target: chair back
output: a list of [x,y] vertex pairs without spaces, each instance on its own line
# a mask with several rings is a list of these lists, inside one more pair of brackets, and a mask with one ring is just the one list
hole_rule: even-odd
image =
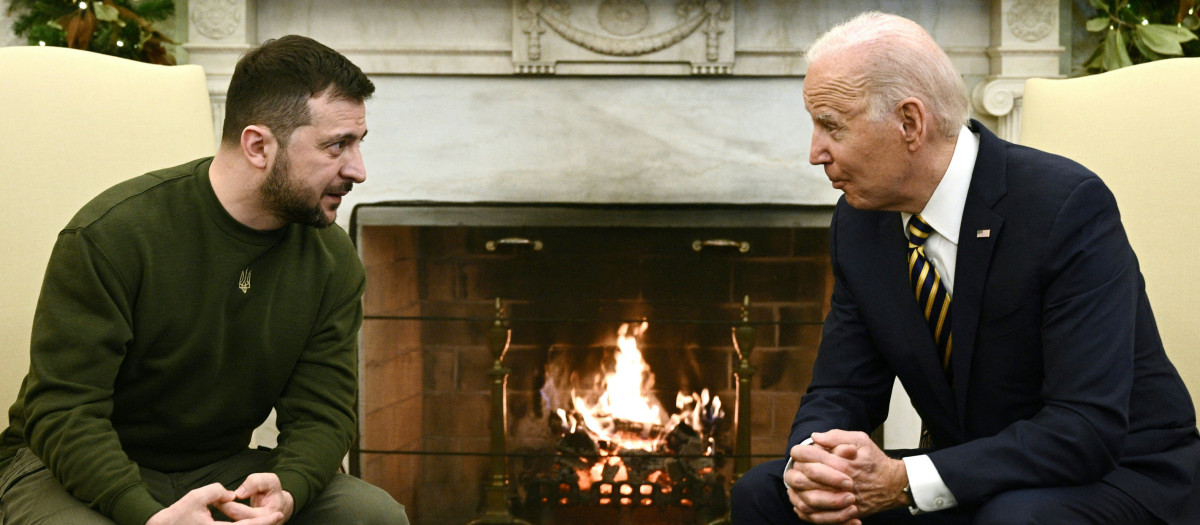
[[81,206],[103,190],[120,181],[151,171],[215,153],[212,110],[203,69],[197,65],[159,66],[83,51],[54,47],[0,47],[0,157],[5,165],[0,171],[0,181],[8,196],[0,210],[0,273],[0,376],[0,402],[4,409],[11,403],[27,370],[32,317],[49,254],[59,231]]
[[1184,379],[1195,401],[1200,405],[1200,316],[1194,308],[1200,301],[1200,129],[1200,58],[1176,58],[1141,64],[1087,77],[1054,80],[1033,78],[1025,84],[1020,143],[1071,158],[1097,173],[1114,192],[1129,239],[1138,257],[1166,351]]

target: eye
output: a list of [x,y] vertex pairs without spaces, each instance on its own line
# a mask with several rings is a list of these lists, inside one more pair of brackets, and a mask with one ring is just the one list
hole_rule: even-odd
[[842,136],[844,134],[845,128],[841,123],[833,120],[826,120],[821,123],[822,128],[829,134],[832,139],[839,140]]

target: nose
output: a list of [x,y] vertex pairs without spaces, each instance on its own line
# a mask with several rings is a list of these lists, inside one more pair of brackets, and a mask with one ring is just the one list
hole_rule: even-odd
[[815,165],[822,165],[832,163],[832,157],[829,151],[826,140],[819,131],[814,131],[810,147],[809,163]]
[[360,149],[356,145],[347,157],[346,163],[342,166],[341,176],[350,179],[356,183],[361,183],[365,181],[366,177],[365,166]]

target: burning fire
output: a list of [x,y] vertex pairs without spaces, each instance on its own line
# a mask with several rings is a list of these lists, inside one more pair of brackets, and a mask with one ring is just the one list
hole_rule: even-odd
[[[617,350],[612,364],[594,379],[595,390],[581,396],[571,384],[568,408],[555,409],[566,446],[579,453],[578,488],[587,492],[598,482],[601,496],[607,496],[604,491],[612,491],[615,483],[624,490],[635,490],[626,481],[637,484],[637,494],[619,494],[617,502],[648,495],[652,484],[661,485],[660,490],[668,494],[671,489],[664,471],[632,473],[622,456],[665,452],[693,455],[713,455],[713,432],[717,423],[723,416],[720,399],[705,389],[701,393],[677,392],[674,414],[664,408],[653,392],[655,377],[643,359],[637,340],[647,331],[648,324],[643,322],[637,325],[622,324],[618,330]],[[542,390],[543,397],[549,404],[558,392],[551,375]],[[642,497],[638,504],[649,504],[650,498]],[[699,469],[711,472],[711,467]],[[587,461],[585,454],[594,458]]]

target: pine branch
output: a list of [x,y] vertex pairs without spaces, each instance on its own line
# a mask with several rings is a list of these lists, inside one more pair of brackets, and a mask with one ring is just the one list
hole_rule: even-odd
[[146,0],[130,6],[128,2],[116,2],[119,4],[123,4],[144,19],[153,21],[162,20],[167,18],[174,14],[175,5],[173,0]]
[[174,59],[164,44],[178,44],[153,26],[152,20],[162,20],[174,15],[174,0],[148,0],[141,2],[125,0],[11,0],[7,12],[14,16],[13,33],[27,38],[30,45],[65,46],[147,62],[163,64],[174,64]]

